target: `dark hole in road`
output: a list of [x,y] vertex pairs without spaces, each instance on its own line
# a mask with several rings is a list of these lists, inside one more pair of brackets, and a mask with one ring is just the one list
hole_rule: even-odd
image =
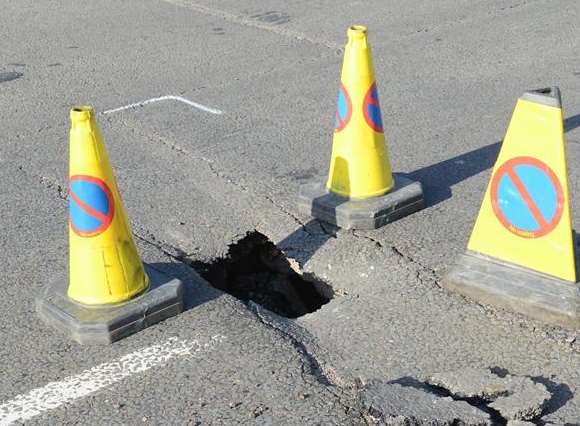
[[296,318],[317,310],[332,299],[333,293],[332,287],[311,274],[300,274],[293,269],[289,260],[266,236],[256,231],[248,233],[245,237],[236,243],[231,245],[227,256],[208,264],[196,266],[200,273],[212,286],[230,294],[245,302],[252,301],[277,314],[289,318]]

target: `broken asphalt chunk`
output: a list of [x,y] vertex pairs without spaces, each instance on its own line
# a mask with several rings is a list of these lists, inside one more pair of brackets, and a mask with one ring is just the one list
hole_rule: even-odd
[[456,401],[449,397],[442,397],[417,388],[404,386],[399,384],[373,380],[367,384],[362,393],[361,398],[364,409],[372,416],[379,419],[386,425],[400,426],[444,426],[448,425],[481,426],[491,426],[493,422],[488,414],[464,401]]
[[537,383],[526,377],[507,374],[503,378],[486,369],[467,368],[460,370],[433,374],[425,380],[430,385],[444,388],[456,399],[481,399],[492,409],[496,411],[507,420],[534,420],[541,416],[545,403],[551,398],[551,394],[543,384]]

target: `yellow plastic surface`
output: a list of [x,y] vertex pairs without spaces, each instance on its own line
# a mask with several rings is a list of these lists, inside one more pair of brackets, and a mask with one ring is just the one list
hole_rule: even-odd
[[[73,107],[70,113],[71,124],[70,135],[70,160],[69,181],[71,185],[69,195],[69,279],[68,296],[75,301],[89,305],[104,305],[128,301],[148,288],[149,282],[136,248],[102,138],[91,107]],[[92,200],[96,199],[103,205],[104,194],[108,194],[111,202],[107,204],[109,209],[99,212],[91,211],[97,220],[90,216]],[[87,231],[87,226],[99,225],[97,230]]]
[[[562,109],[519,98],[517,103],[487,189],[467,249],[571,282],[576,282],[574,246],[571,224]],[[544,218],[545,213],[523,209],[523,215],[516,216],[518,204],[524,205],[519,200],[534,200],[525,205],[550,205],[555,197],[546,187],[534,183],[534,179],[524,179],[526,170],[519,168],[520,176],[514,178],[514,171],[519,166],[534,163],[538,166],[527,169],[533,172],[531,176],[541,176],[541,164],[545,165],[544,174],[555,181],[554,188],[559,187],[559,193],[556,213],[548,215],[554,220]],[[541,231],[525,231],[512,225],[526,222],[525,214],[537,218]],[[507,219],[500,212],[513,212],[511,219]],[[535,182],[549,181],[545,177]],[[504,175],[510,176],[510,181],[505,180]],[[505,194],[503,199],[496,194]],[[499,189],[503,183],[503,192]]]
[[[386,147],[385,139],[382,129],[372,128],[365,116],[365,99],[375,82],[371,50],[367,41],[367,28],[362,26],[353,26],[348,29],[348,42],[345,49],[341,80],[341,90],[346,90],[350,112],[340,117],[343,128],[335,130],[327,188],[332,192],[347,198],[364,199],[385,194],[393,188],[394,183]],[[374,100],[379,118],[378,95]]]

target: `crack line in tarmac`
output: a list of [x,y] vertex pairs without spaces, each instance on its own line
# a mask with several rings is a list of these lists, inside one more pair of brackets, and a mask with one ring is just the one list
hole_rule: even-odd
[[[278,210],[290,218],[297,224],[302,228],[300,229],[309,236],[316,236],[316,234],[311,232],[307,226],[313,222],[305,223],[296,216],[281,205],[274,201],[274,199],[266,195],[262,195],[262,197],[272,204]],[[337,233],[330,231],[325,227],[323,222],[316,219],[313,219],[319,226],[324,234],[325,234],[331,238],[338,238]]]
[[[344,398],[355,400],[357,398],[353,395],[349,395],[343,379],[339,377],[333,368],[323,366],[314,352],[308,346],[305,342],[307,339],[298,337],[301,332],[293,329],[298,329],[301,327],[293,322],[279,318],[273,314],[265,310],[258,304],[251,301],[247,305],[249,309],[261,323],[289,341],[302,358],[302,378],[307,381],[306,373],[311,376],[322,386],[324,391],[329,393],[335,400],[344,409],[346,414],[353,414],[354,411],[361,418],[363,418],[363,412],[359,409],[349,405],[344,402]],[[341,392],[335,392],[334,389],[338,389]],[[353,384],[352,389],[356,388]]]
[[262,196],[282,213],[286,215],[290,218],[297,224],[301,227],[303,231],[307,233],[308,235],[312,235],[308,229],[306,228],[306,224],[293,214],[285,209],[285,208],[278,204],[270,197],[266,195]]
[[149,236],[146,236],[134,229],[133,230],[133,234],[136,238],[145,243],[157,249],[167,256],[175,260],[188,266],[192,266],[188,263],[189,259],[186,258],[192,254],[189,254],[179,248],[162,241],[157,242],[157,239],[153,235],[153,234],[147,231],[143,228],[139,227],[141,231],[142,231]]
[[40,184],[46,188],[52,190],[56,190],[58,197],[66,201],[68,198],[68,189],[64,188],[64,187],[54,180],[48,177],[31,173],[24,169],[24,167],[20,165],[17,168],[20,172],[39,180]]
[[[422,271],[429,275],[434,284],[439,288],[442,288],[440,284],[440,278],[434,269],[428,267],[424,265],[409,255],[406,254],[401,251],[394,245],[389,245],[389,247],[393,253],[406,262],[411,265],[415,265],[419,268],[416,272],[416,277],[420,282],[424,284],[426,282],[421,275],[421,271]],[[370,241],[374,243],[379,250],[384,252],[384,245],[378,240],[372,237],[365,235],[359,234],[354,228],[351,233],[354,237],[358,238],[362,238]]]
[[279,324],[273,319],[271,314],[266,314],[260,305],[252,301],[249,301],[248,306],[249,310],[254,313],[257,319],[263,324],[282,335],[289,340],[295,348],[304,358],[304,364],[307,364],[310,371],[308,373],[314,377],[316,381],[325,386],[333,386],[340,387],[337,383],[333,383],[329,376],[325,371],[321,364],[317,359],[316,355],[309,350],[306,344],[293,333],[288,326],[288,322],[284,322],[284,325]]
[[[162,144],[175,151],[188,156],[195,160],[200,160],[206,163],[211,173],[220,179],[245,192],[250,192],[248,188],[241,184],[236,182],[231,178],[220,171],[214,166],[214,161],[206,157],[197,155],[176,143],[169,140],[152,129],[149,133],[146,134],[159,140]],[[129,123],[123,121],[123,124],[130,129],[135,130]]]

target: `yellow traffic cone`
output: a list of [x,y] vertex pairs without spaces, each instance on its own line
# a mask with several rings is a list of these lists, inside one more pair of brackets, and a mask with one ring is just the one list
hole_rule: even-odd
[[505,307],[545,321],[576,327],[580,326],[580,320],[577,310],[579,300],[576,285],[576,257],[570,211],[561,101],[559,88],[528,91],[518,100],[481,206],[466,252],[449,272],[443,282],[444,286],[480,301]]
[[69,281],[68,296],[75,301],[89,305],[100,305],[127,301],[147,289],[149,281],[139,257],[116,185],[115,180],[92,108],[76,107],[71,110],[69,190]]
[[69,276],[68,289],[65,280],[52,283],[43,295],[37,299],[37,310],[41,318],[46,322],[69,334],[80,343],[87,344],[109,343],[133,333],[147,326],[179,313],[183,308],[183,291],[181,281],[166,276],[141,262],[115,181],[104,144],[91,107],[79,106],[71,110],[69,190]]
[[363,199],[383,195],[393,188],[394,182],[387,152],[377,89],[375,79],[370,47],[367,41],[367,29],[361,26],[352,26],[347,30],[348,40],[345,49],[338,103],[330,169],[327,184],[329,191],[348,198]]
[[307,213],[319,219],[344,228],[373,229],[412,213],[424,207],[424,202],[421,184],[401,175],[393,175],[387,152],[377,87],[375,79],[371,51],[367,39],[367,29],[363,26],[351,26],[347,32],[348,40],[345,50],[335,123],[332,153],[329,172],[326,184],[318,182],[301,186],[299,201],[300,207]]

